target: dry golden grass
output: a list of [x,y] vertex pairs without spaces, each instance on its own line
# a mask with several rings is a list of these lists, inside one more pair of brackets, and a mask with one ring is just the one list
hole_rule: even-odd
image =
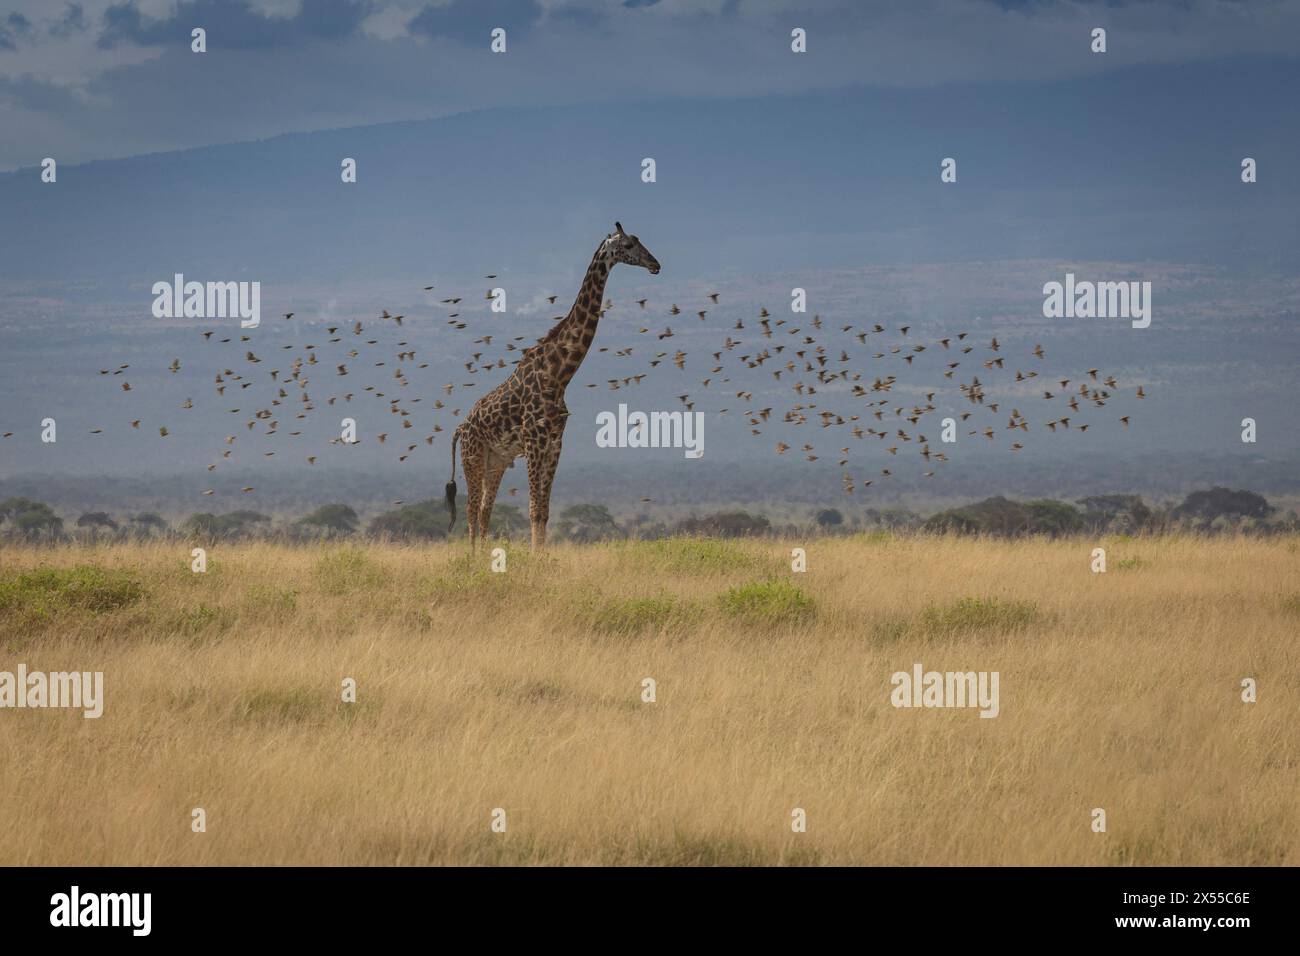
[[[1108,540],[1109,573],[1090,574],[1091,540],[1000,542],[926,538],[859,537],[808,542],[808,573],[790,573],[791,544],[690,541],[556,548],[540,559],[512,549],[506,574],[491,573],[460,546],[325,548],[236,545],[212,547],[207,574],[190,573],[188,545],[0,549],[0,670],[103,670],[107,702],[99,721],[66,711],[0,710],[0,864],[1298,864],[1296,702],[1300,581],[1296,538]],[[894,710],[889,676],[920,661],[927,669],[1000,671],[1001,716],[981,720],[973,710]],[[90,565],[112,572],[31,578],[23,572]],[[1240,701],[1241,678],[1258,679],[1259,703]],[[342,678],[357,679],[359,703],[340,702]],[[1107,809],[1108,833],[1090,832],[1091,808]],[[206,809],[208,832],[191,833],[191,808]],[[807,809],[808,832],[791,833],[792,808]],[[508,832],[489,832],[494,807],[507,810]],[[658,702],[641,703],[642,678],[657,680]],[[999,602],[960,609],[965,597]],[[781,584],[730,592],[769,578]]]

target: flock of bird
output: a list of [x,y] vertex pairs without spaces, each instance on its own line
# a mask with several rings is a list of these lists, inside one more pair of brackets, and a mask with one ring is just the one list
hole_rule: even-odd
[[[599,345],[623,332],[627,326],[604,322],[593,350],[628,364],[627,375],[585,383],[586,388],[630,389],[671,366],[697,380],[676,398],[684,409],[692,412],[705,396],[722,395],[714,414],[742,416],[752,438],[761,441],[778,422],[816,432],[803,444],[777,440],[771,448],[779,457],[793,452],[807,462],[836,461],[846,494],[896,476],[910,467],[927,479],[950,461],[940,437],[946,417],[970,439],[1005,443],[1010,453],[1020,452],[1031,433],[1083,432],[1110,419],[1128,428],[1131,416],[1107,410],[1122,386],[1098,368],[1048,374],[1041,344],[1014,358],[996,336],[983,343],[966,331],[918,342],[909,325],[838,323],[838,334],[817,315],[776,318],[764,307],[755,316],[727,318],[723,339],[698,360],[685,349],[664,344],[682,335],[680,315],[708,324],[722,295],[712,292],[705,307],[687,311],[672,303],[659,322],[636,323],[634,335],[648,344]],[[372,399],[392,419],[373,439],[395,450],[397,463],[405,463],[456,423],[437,421],[443,413],[457,420],[477,398],[504,377],[534,337],[520,334],[508,338],[482,327],[502,320],[490,310],[472,320],[462,313],[462,296],[439,296],[431,284],[423,289],[432,306],[442,306],[449,331],[467,335],[461,381],[416,382],[432,365],[404,335],[406,315],[383,310],[372,318],[325,326],[319,343],[259,345],[266,338],[241,331],[201,330],[210,361],[212,394],[234,421],[206,468],[210,473],[232,461],[241,435],[258,430],[268,438],[299,439],[311,413]],[[965,411],[941,413],[934,400],[942,386],[904,384],[935,354],[942,358],[941,377],[954,383]],[[129,364],[98,370],[122,392],[132,392]],[[416,413],[425,402],[435,421],[418,429]],[[638,317],[654,315],[648,298],[634,300]],[[299,451],[308,467],[318,463],[321,448]],[[1019,398],[999,399],[989,390],[995,386],[1012,388]],[[172,422],[149,424],[166,440]],[[189,397],[174,410],[179,416],[196,406]],[[177,375],[183,366],[177,357],[165,368]],[[332,446],[349,443],[343,435],[328,440]],[[131,418],[129,427],[140,430],[144,422]],[[601,316],[615,306],[607,299]],[[290,311],[279,322],[296,321]],[[1133,395],[1147,397],[1140,384]]]

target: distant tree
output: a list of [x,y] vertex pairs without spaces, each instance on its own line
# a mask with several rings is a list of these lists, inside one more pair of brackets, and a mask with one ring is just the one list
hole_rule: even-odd
[[1023,505],[1000,496],[996,496],[960,508],[938,513],[927,519],[923,526],[926,531],[939,533],[980,534],[1009,537],[1024,533],[1029,527],[1029,514]]
[[839,526],[843,524],[844,518],[841,512],[835,509],[825,509],[818,512],[815,519],[817,524],[823,529],[827,529]]
[[13,519],[22,512],[43,506],[43,503],[23,497],[11,497],[0,502],[0,523]]
[[427,499],[380,515],[371,520],[367,529],[370,535],[406,540],[435,540],[447,537],[447,515],[444,502],[440,499]]
[[981,524],[975,517],[960,510],[948,510],[934,514],[924,522],[922,526],[923,530],[930,533],[943,534],[979,534],[981,530]]
[[1015,537],[1028,534],[1060,535],[1079,530],[1083,527],[1083,520],[1078,510],[1068,503],[1047,499],[1022,503],[998,495],[960,508],[938,513],[927,519],[923,526],[925,530],[936,533],[981,534],[999,537]]
[[250,533],[255,530],[259,524],[269,524],[271,520],[270,516],[249,510],[238,510],[219,517],[219,525],[222,532],[228,535],[235,536]]
[[518,506],[502,503],[495,503],[490,520],[490,533],[494,536],[510,538],[529,533],[531,529],[531,523],[528,517]]
[[188,534],[201,537],[216,537],[218,530],[218,519],[216,515],[211,513],[194,513],[182,524],[182,529]]
[[562,511],[557,527],[558,534],[567,540],[583,543],[627,537],[604,505],[587,503],[572,506]]
[[259,525],[271,522],[269,516],[248,510],[240,510],[224,515],[216,515],[209,513],[193,513],[182,526],[182,530],[191,536],[209,539],[235,539],[251,535]]
[[1027,508],[1021,503],[999,496],[994,496],[968,506],[964,510],[978,521],[981,531],[989,535],[1012,537],[1022,534],[1030,529],[1031,519]]
[[61,532],[63,522],[46,503],[23,497],[12,497],[0,503],[0,522],[7,522],[11,528],[24,537],[33,539],[43,536],[53,536]]
[[1083,519],[1078,510],[1068,503],[1055,500],[1044,499],[1029,502],[1025,505],[1028,515],[1028,529],[1031,533],[1046,534],[1054,537],[1079,531],[1083,526]]
[[104,528],[116,530],[118,525],[107,512],[85,512],[77,519],[76,526],[80,528],[89,528],[93,529]]
[[156,533],[165,533],[168,529],[167,522],[159,515],[155,513],[143,513],[135,516],[130,520],[137,535],[146,536]]
[[887,509],[868,508],[863,516],[863,522],[866,526],[874,528],[897,529],[908,529],[920,527],[924,522],[922,516],[908,510],[899,508]]
[[1231,490],[1225,487],[1216,487],[1209,490],[1192,492],[1173,512],[1174,518],[1189,518],[1207,522],[1220,518],[1235,520],[1244,518],[1263,519],[1274,513],[1275,509],[1262,495],[1246,490]]
[[1083,507],[1082,518],[1086,527],[1094,531],[1113,531],[1129,533],[1141,531],[1154,525],[1155,515],[1139,495],[1112,494],[1088,497],[1078,500],[1077,504]]
[[633,518],[629,532],[633,536],[642,540],[654,540],[668,537],[671,533],[671,529],[661,520],[656,519],[645,513],[640,513]]
[[727,537],[746,537],[766,534],[770,532],[771,526],[769,519],[762,515],[752,515],[743,511],[720,512],[700,517],[693,516],[678,522],[675,530],[677,534]]
[[297,522],[301,525],[340,535],[351,535],[357,530],[359,520],[354,510],[345,504],[335,503],[322,506]]

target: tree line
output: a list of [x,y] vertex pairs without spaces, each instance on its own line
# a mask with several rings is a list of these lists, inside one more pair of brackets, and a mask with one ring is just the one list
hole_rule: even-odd
[[[649,539],[680,535],[723,537],[785,537],[816,533],[830,535],[880,530],[1003,537],[1089,533],[1160,534],[1174,531],[1280,533],[1300,531],[1300,523],[1294,510],[1282,515],[1263,496],[1251,491],[1217,487],[1191,493],[1179,504],[1149,505],[1138,495],[1117,494],[1091,496],[1072,502],[1049,499],[1018,501],[999,496],[927,515],[903,509],[867,509],[846,514],[838,508],[815,509],[805,521],[772,522],[768,517],[741,510],[725,510],[665,521],[642,514],[620,522],[603,503],[582,503],[565,508],[553,524],[553,537],[580,544],[628,538]],[[433,498],[401,506],[363,522],[347,503],[329,503],[296,520],[279,520],[246,508],[222,514],[196,512],[174,527],[154,512],[117,516],[103,511],[84,512],[70,526],[47,504],[24,496],[0,500],[0,539],[28,541],[119,541],[170,538],[211,541],[262,538],[300,542],[361,536],[398,541],[433,541],[464,536],[463,512],[449,533],[444,502]],[[526,539],[531,531],[527,514],[518,506],[498,502],[492,513],[491,534],[508,539]]]

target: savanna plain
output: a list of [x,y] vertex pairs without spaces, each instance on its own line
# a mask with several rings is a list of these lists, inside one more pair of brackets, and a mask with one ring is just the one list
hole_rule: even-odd
[[[103,671],[105,710],[98,720],[70,710],[0,709],[0,865],[489,864],[734,865],[1298,865],[1300,543],[1295,536],[998,540],[877,534],[791,541],[691,539],[556,546],[540,557],[504,544],[505,572],[458,545],[211,544],[205,573],[191,571],[191,544],[159,542],[0,547],[0,671]],[[976,709],[904,709],[891,706],[891,675],[920,663],[925,670],[1000,673],[999,716],[981,719]],[[806,549],[807,571],[791,571],[792,548]],[[1106,549],[1106,573],[1092,572],[1096,547]],[[806,833],[791,829],[796,807],[806,813]],[[1106,832],[1093,832],[1096,808],[1106,811]],[[195,808],[205,811],[205,833],[191,827]],[[1257,686],[1257,702],[1243,701],[1244,680]],[[496,809],[504,810],[505,833],[491,829]],[[355,680],[356,702],[344,701],[346,679]]]

